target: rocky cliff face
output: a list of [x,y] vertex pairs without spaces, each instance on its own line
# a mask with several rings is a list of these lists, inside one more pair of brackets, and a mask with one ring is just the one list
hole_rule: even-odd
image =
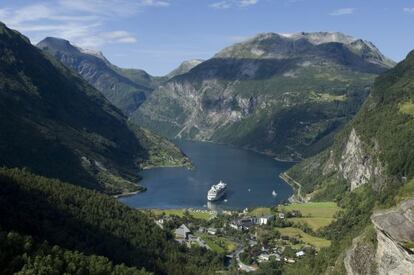
[[374,224],[377,234],[378,244],[376,254],[376,259],[379,274],[388,274],[392,275],[403,274],[414,274],[414,198],[401,203],[397,208],[388,210],[376,212],[372,217],[372,223]]
[[259,35],[251,40],[231,46],[218,53],[214,58],[201,63],[186,73],[175,77],[154,92],[146,103],[131,116],[132,120],[165,136],[230,143],[244,147],[268,153],[281,159],[294,160],[314,154],[330,144],[332,136],[356,113],[369,91],[369,87],[376,74],[392,66],[392,62],[383,57],[370,43],[358,40],[344,35],[327,33],[301,34],[286,36],[271,33]]
[[[363,144],[354,127],[351,130],[345,146],[342,150],[339,161],[335,161],[335,157],[332,151],[330,155],[330,158],[324,166],[323,172],[325,175],[333,172],[337,174],[348,182],[350,186],[350,190],[353,191],[357,188],[370,182],[373,183],[373,187],[378,191],[383,185],[385,178],[384,169],[377,156],[371,152],[367,152],[367,146]],[[379,148],[378,147],[373,150],[378,152]]]
[[412,245],[414,242],[414,198],[403,202],[395,208],[376,212],[371,218],[376,234],[377,243],[375,247],[368,242],[361,240],[364,236],[362,235],[354,239],[352,248],[348,250],[344,263],[348,274],[370,274],[391,275],[414,274],[414,250]]

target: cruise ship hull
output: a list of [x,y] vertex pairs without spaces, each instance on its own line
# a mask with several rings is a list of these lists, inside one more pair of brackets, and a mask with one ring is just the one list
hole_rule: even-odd
[[223,198],[225,194],[225,191],[221,192],[223,193],[214,196],[210,196],[208,195],[207,197],[208,201],[217,201]]
[[210,201],[216,201],[222,199],[225,194],[227,186],[228,185],[221,181],[216,185],[213,185],[208,192],[207,196],[207,200]]

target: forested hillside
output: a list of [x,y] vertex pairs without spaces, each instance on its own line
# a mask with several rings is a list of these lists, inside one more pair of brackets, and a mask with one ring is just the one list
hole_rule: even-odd
[[[222,267],[223,262],[221,257],[203,249],[189,249],[179,246],[167,232],[160,229],[146,214],[130,208],[107,196],[75,186],[42,177],[17,169],[0,169],[0,246],[9,248],[6,254],[2,253],[0,258],[1,270],[7,270],[11,273],[33,269],[56,270],[73,270],[82,266],[93,275],[93,271],[101,270],[101,274],[111,270],[116,274],[130,274],[144,268],[149,271],[159,274],[208,274]],[[135,267],[139,269],[130,269],[125,266]]]

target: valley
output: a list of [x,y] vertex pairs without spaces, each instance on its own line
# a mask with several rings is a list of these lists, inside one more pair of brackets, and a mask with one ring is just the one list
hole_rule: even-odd
[[410,27],[414,9],[398,0],[392,5],[379,0],[374,7],[358,1],[346,2],[349,7],[321,1],[266,1],[262,0],[184,1],[166,0],[50,1],[6,0],[0,3],[0,274],[169,275],[253,274],[258,275],[366,275],[414,275],[414,51],[407,48],[414,41]]

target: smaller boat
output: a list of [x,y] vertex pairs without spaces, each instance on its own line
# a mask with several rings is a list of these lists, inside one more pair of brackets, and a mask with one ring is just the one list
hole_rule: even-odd
[[272,196],[275,196],[273,197],[277,196],[277,194],[275,190],[272,191]]
[[226,204],[228,200],[226,199],[224,199],[224,201]]
[[248,192],[251,192],[251,189],[249,187]]

